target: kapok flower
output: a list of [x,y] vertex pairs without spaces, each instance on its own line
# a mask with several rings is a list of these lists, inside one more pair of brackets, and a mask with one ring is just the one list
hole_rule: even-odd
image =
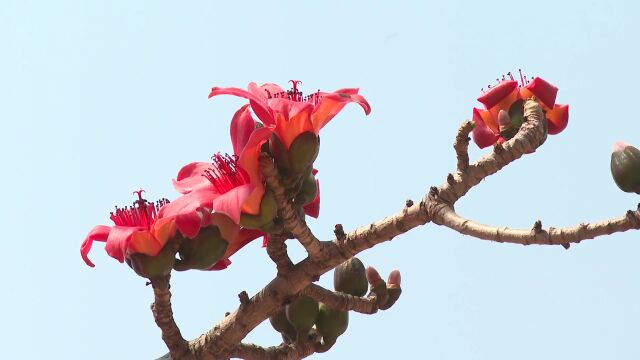
[[93,263],[89,260],[88,255],[94,241],[106,242],[105,249],[110,256],[122,262],[131,254],[141,254],[154,257],[159,254],[167,242],[176,236],[176,230],[186,237],[195,237],[203,224],[207,222],[206,213],[200,210],[175,212],[171,216],[159,217],[160,210],[169,203],[167,199],[161,199],[156,202],[149,202],[141,197],[143,190],[133,192],[139,197],[131,207],[120,208],[116,207],[115,211],[110,213],[110,219],[114,222],[114,226],[98,225],[91,230],[81,245],[80,252],[83,259],[87,265],[94,267]]
[[508,80],[504,75],[496,86],[491,87],[477,99],[485,106],[485,110],[473,108],[473,119],[475,126],[473,132],[473,138],[477,145],[482,148],[507,140],[514,136],[524,120],[523,113],[524,100],[535,97],[545,113],[548,134],[555,135],[565,129],[568,123],[568,105],[555,104],[558,88],[539,77],[529,80],[520,72],[520,84],[509,71]]
[[344,88],[330,93],[317,91],[305,97],[296,87],[302,83],[298,80],[290,80],[293,86],[291,90],[286,91],[276,84],[269,83],[259,86],[254,83],[250,83],[247,90],[236,88],[224,88],[216,87],[212,88],[209,98],[219,95],[225,94],[237,96],[248,99],[252,110],[265,127],[269,128],[276,134],[287,149],[300,134],[307,132],[311,132],[318,135],[320,130],[343,109],[346,104],[354,102],[360,105],[368,116],[371,110],[370,106],[364,97],[358,94],[359,88]]

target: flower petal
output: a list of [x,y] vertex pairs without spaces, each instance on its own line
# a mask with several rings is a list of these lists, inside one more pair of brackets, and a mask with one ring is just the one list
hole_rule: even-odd
[[518,85],[517,81],[508,80],[501,82],[497,85],[491,88],[480,96],[477,100],[483,104],[486,109],[490,109],[501,101],[515,90],[517,89]]
[[311,119],[311,113],[313,109],[313,105],[305,102],[299,102],[283,99],[270,99],[269,104],[274,110],[274,114],[276,121],[275,131],[278,136],[287,149],[288,149],[297,136],[305,132],[314,132],[314,128]]
[[215,198],[212,203],[212,208],[213,212],[220,212],[225,214],[231,218],[237,225],[240,219],[240,215],[243,203],[248,199],[254,187],[252,184],[246,184],[234,188],[227,192]]
[[559,133],[565,129],[568,124],[569,110],[569,106],[565,104],[556,104],[553,109],[546,111],[547,125],[548,125],[547,130],[550,135],[554,135]]
[[251,134],[254,131],[256,123],[252,116],[248,104],[240,108],[234,115],[231,122],[230,129],[231,140],[233,145],[234,154],[238,156],[240,155],[244,147],[248,141]]
[[242,228],[234,239],[228,245],[225,253],[224,258],[228,258],[230,257],[243,247],[252,241],[264,235],[264,233],[258,230],[254,230],[250,229]]
[[88,254],[91,249],[93,241],[97,241],[106,242],[108,237],[111,230],[111,226],[99,225],[93,228],[86,237],[81,245],[80,252],[83,259],[88,266],[92,267],[96,266],[88,259]]
[[266,125],[272,125],[274,122],[272,112],[266,105],[266,96],[260,96],[260,88],[254,83],[249,83],[249,91],[231,87],[227,88],[213,87],[209,95],[209,98],[219,95],[223,95],[223,94],[241,97],[250,100],[251,108],[259,119]]
[[[137,243],[143,248],[146,246],[140,243],[144,243],[150,235],[148,231],[138,227],[113,226],[109,234],[105,247],[106,252],[112,257],[122,263],[127,253],[131,252],[129,248],[130,246],[130,241],[134,233],[142,233],[147,234],[137,239]],[[136,253],[140,251],[132,251]]]
[[222,238],[229,243],[238,236],[240,230],[240,226],[231,219],[225,214],[221,213],[213,213],[210,218],[211,218],[210,223],[217,227],[219,231]]
[[206,270],[222,270],[227,268],[231,263],[232,262],[228,259],[221,259],[208,269]]
[[535,77],[534,79],[521,89],[521,94],[524,99],[529,98],[527,91],[528,91],[547,107],[548,109],[552,109],[554,107],[557,94],[558,88],[539,77]]
[[210,189],[212,192],[214,188],[209,180],[203,176],[204,171],[211,168],[212,164],[208,162],[193,162],[182,167],[178,173],[177,178],[172,180],[175,189],[182,194],[187,194],[193,191],[205,189]]
[[490,118],[489,111],[473,108],[473,115],[474,127],[472,135],[473,140],[480,148],[484,148],[495,144],[499,137],[499,134],[495,132],[491,129],[485,124],[485,118]]
[[322,93],[320,101],[315,107],[311,118],[316,134],[336,115],[342,110],[347,103],[354,102],[360,105],[364,110],[367,116],[371,111],[371,107],[364,97],[358,94],[359,89],[355,88],[347,88],[345,89],[340,89],[332,93]]
[[194,212],[202,208],[206,208],[211,209],[213,200],[221,195],[211,190],[197,190],[181,196],[166,205],[162,206],[158,213],[158,218],[165,218],[174,217]]
[[251,183],[257,186],[257,185],[262,183],[262,177],[259,168],[259,156],[261,152],[261,147],[264,142],[267,141],[274,129],[268,127],[255,129],[251,135],[238,159],[238,165],[248,173]]

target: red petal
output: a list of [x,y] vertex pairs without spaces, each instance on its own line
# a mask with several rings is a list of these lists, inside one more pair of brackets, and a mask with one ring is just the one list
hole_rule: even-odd
[[485,123],[482,117],[479,109],[475,108],[473,110],[473,120],[475,125],[473,130],[472,137],[474,141],[480,148],[484,148],[495,144],[499,137],[499,134],[494,133]]
[[226,94],[241,97],[250,100],[251,108],[261,121],[266,125],[272,125],[274,122],[272,112],[266,105],[266,96],[259,96],[260,92],[259,89],[255,83],[249,83],[249,91],[231,87],[229,88],[225,88],[213,87],[209,95],[209,99],[214,96]]
[[225,214],[231,218],[236,224],[239,223],[242,204],[246,201],[253,190],[254,186],[250,184],[247,184],[236,187],[225,193],[220,195],[213,200],[212,205],[212,210],[215,212],[220,212]]
[[255,121],[252,117],[248,104],[240,108],[234,115],[231,122],[230,131],[231,139],[233,146],[234,154],[239,156],[241,153],[255,127]]
[[315,218],[318,218],[320,209],[320,187],[319,182],[320,181],[316,180],[317,186],[317,192],[316,196],[311,203],[308,204],[303,207],[304,212],[308,215]]
[[497,85],[491,88],[486,92],[481,95],[477,100],[483,104],[486,109],[490,109],[497,104],[503,99],[514,91],[518,87],[518,83],[515,81],[510,80],[506,81],[502,81]]
[[360,105],[364,109],[366,116],[370,113],[371,109],[369,104],[364,97],[358,94],[359,89],[355,88],[339,89],[332,93],[321,93],[321,99],[315,108],[312,114],[312,122],[316,133],[319,133],[320,129],[324,127],[330,120],[342,110],[347,103],[354,102]]
[[206,270],[222,270],[227,268],[231,263],[232,262],[228,259],[222,259],[218,261],[218,262],[208,269]]
[[264,235],[264,233],[258,230],[254,230],[242,228],[238,234],[236,238],[231,241],[228,246],[224,256],[226,258],[230,257],[243,247],[252,241]]
[[211,209],[213,200],[221,194],[219,194],[210,190],[196,190],[198,191],[193,191],[185,195],[179,197],[161,208],[158,213],[158,218],[165,218],[179,216],[197,211],[202,208],[206,208]]
[[205,162],[193,162],[182,167],[179,172],[176,178],[172,180],[174,188],[180,193],[185,194],[198,190],[208,189],[212,192],[214,188],[210,181],[203,176],[205,170],[211,168],[211,163]]
[[88,254],[91,249],[93,241],[97,241],[106,242],[108,237],[111,230],[111,226],[98,225],[93,228],[89,233],[84,240],[81,245],[80,252],[83,259],[88,266],[92,267],[96,266],[88,259]]
[[556,104],[553,109],[546,112],[546,115],[548,127],[548,134],[553,135],[558,134],[566,128],[568,124],[569,106],[564,104]]
[[554,106],[558,89],[558,88],[539,77],[535,77],[531,82],[524,87],[526,89],[530,91],[538,100],[544,104],[547,108],[552,109]]
[[107,251],[108,255],[116,259],[120,262],[124,262],[124,258],[129,251],[129,243],[132,236],[136,232],[141,231],[141,228],[135,227],[114,226],[112,227],[106,242],[105,250]]
[[256,185],[261,183],[262,181],[261,173],[259,169],[259,156],[261,152],[261,146],[271,135],[274,129],[268,127],[256,129],[251,135],[244,148],[242,153],[241,153],[237,164],[246,171],[250,178],[250,181]]

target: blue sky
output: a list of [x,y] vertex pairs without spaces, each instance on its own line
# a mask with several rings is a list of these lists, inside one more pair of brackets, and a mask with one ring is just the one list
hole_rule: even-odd
[[[309,224],[320,238],[330,239],[335,222],[350,230],[400,210],[406,198],[419,199],[431,185],[439,185],[456,166],[452,144],[458,125],[470,116],[480,90],[501,74],[521,68],[559,86],[558,102],[570,104],[570,126],[561,134],[549,138],[542,148],[482,182],[455,206],[462,215],[492,225],[528,228],[539,218],[545,226],[567,226],[614,217],[636,207],[638,197],[618,191],[609,175],[610,147],[618,138],[640,145],[636,110],[640,27],[637,4],[631,1],[439,2],[321,1],[216,2],[120,1],[2,1],[0,12],[0,100],[0,154],[4,171],[0,183],[4,190],[0,212],[5,248],[1,298],[0,358],[147,359],[166,352],[149,310],[153,292],[130,269],[107,256],[99,243],[91,254],[97,267],[88,269],[78,254],[79,244],[95,224],[109,224],[108,214],[114,206],[130,204],[133,190],[144,187],[149,198],[176,197],[170,181],[184,163],[207,159],[216,151],[232,151],[227,129],[232,114],[244,101],[229,96],[206,100],[211,86],[244,86],[251,81],[285,83],[290,79],[301,79],[303,92],[359,86],[374,110],[367,118],[358,106],[349,106],[323,131],[321,154],[316,164],[322,188],[321,218]],[[583,242],[567,251],[560,247],[520,246],[480,241],[431,224],[361,254],[360,259],[386,273],[398,267],[403,275],[403,296],[391,310],[371,316],[352,314],[350,327],[330,352],[315,357],[340,360],[347,357],[459,359],[637,359],[640,327],[640,275],[638,233],[632,232]],[[172,276],[174,313],[185,337],[190,339],[202,334],[236,306],[239,291],[256,292],[276,274],[272,263],[257,241],[234,256],[231,268],[221,272],[189,272]],[[267,346],[279,343],[279,336],[266,323],[258,327],[246,340]],[[472,159],[485,153],[471,145]],[[292,245],[293,256],[300,259],[304,252]],[[319,282],[331,285],[330,273]]]

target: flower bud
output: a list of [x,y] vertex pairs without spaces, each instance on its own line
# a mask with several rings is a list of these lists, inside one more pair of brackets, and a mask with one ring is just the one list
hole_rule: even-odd
[[319,150],[319,137],[312,132],[304,132],[296,137],[291,144],[289,150],[289,158],[291,162],[291,168],[294,173],[301,173],[311,165],[317,157]]
[[325,351],[333,345],[338,337],[346,331],[349,321],[349,315],[348,311],[341,311],[330,308],[325,303],[320,303],[316,324],[316,328],[323,338],[323,345],[328,348]]
[[307,175],[304,179],[299,193],[298,194],[299,204],[306,205],[312,202],[315,198],[318,192],[318,186],[317,181],[312,171]]
[[622,191],[640,193],[640,150],[619,140],[614,145],[611,157],[611,161],[610,165],[613,178],[616,184]]
[[319,309],[318,308],[318,303],[313,299],[305,295],[301,295],[291,303],[286,306],[285,309],[286,318],[296,331],[297,335],[296,341],[300,341],[302,336],[306,336],[314,324],[316,320]]
[[384,305],[387,301],[389,296],[386,284],[379,274],[375,268],[369,266],[366,270],[366,276],[368,281],[370,285],[371,292],[375,294],[377,298],[376,302],[379,307]]
[[282,334],[283,339],[285,339],[285,342],[290,343],[294,342],[296,338],[296,330],[287,319],[284,306],[277,312],[272,315],[269,319],[271,324],[274,329]]
[[210,226],[202,229],[194,239],[184,239],[178,251],[180,259],[176,261],[174,268],[179,271],[194,269],[204,270],[208,269],[221,259],[225,253],[228,243],[222,236],[218,227],[214,226]]
[[379,306],[379,310],[386,310],[393,306],[400,296],[402,292],[401,285],[400,287],[401,281],[401,276],[399,270],[393,270],[390,274],[387,283],[387,287],[388,297],[387,301],[383,304]]
[[352,258],[344,262],[335,268],[334,273],[334,290],[359,297],[366,295],[368,289],[368,285],[365,267],[361,261],[355,257]]

